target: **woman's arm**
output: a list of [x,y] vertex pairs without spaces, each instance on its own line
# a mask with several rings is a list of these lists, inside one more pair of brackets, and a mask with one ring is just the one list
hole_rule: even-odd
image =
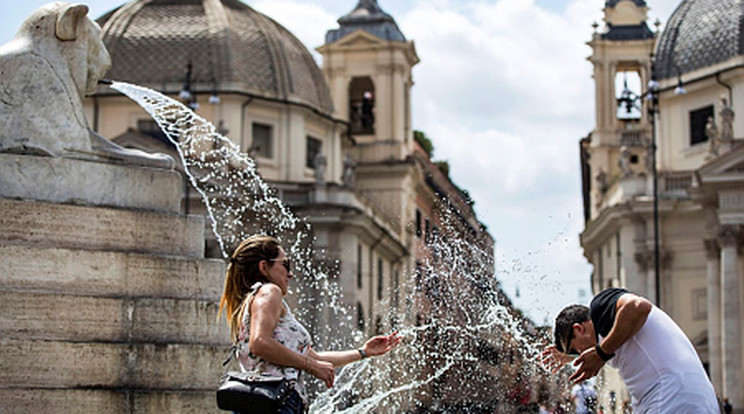
[[388,335],[382,335],[374,337],[367,341],[361,348],[352,350],[340,351],[315,352],[312,348],[308,351],[311,358],[331,363],[335,367],[339,367],[363,359],[362,352],[367,357],[383,355],[397,346],[400,342],[402,338],[398,336],[398,332],[396,331]]
[[251,317],[251,326],[249,346],[252,353],[269,362],[276,365],[292,367],[306,371],[322,381],[330,388],[333,384],[334,377],[333,364],[295,352],[284,346],[274,339],[273,334],[283,310],[281,289],[273,284],[265,284],[259,290],[250,305]]

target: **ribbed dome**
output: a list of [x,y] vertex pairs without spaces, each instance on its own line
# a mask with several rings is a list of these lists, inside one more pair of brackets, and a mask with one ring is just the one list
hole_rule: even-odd
[[194,91],[211,91],[216,82],[218,91],[244,92],[273,99],[285,100],[308,105],[326,114],[333,113],[333,105],[325,78],[309,52],[299,40],[278,23],[237,0],[135,0],[108,13],[97,20],[103,29],[103,39],[112,57],[113,66],[106,76],[113,80],[125,81],[160,89],[162,85],[184,81],[187,63],[193,62]]
[[680,4],[672,15],[658,42],[656,56],[656,68],[659,79],[669,78],[698,69],[722,62],[743,53],[742,31],[744,2],[740,0],[685,0]]

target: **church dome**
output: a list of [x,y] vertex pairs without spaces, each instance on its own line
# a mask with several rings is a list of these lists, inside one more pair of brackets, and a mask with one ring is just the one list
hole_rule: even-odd
[[744,38],[742,32],[744,3],[738,0],[685,0],[675,10],[658,41],[655,61],[658,79],[664,79],[673,77],[722,62],[744,53]]
[[165,89],[166,85],[183,84],[188,63],[193,63],[192,91],[203,92],[211,91],[244,93],[308,106],[324,114],[333,113],[333,105],[328,87],[322,72],[309,52],[297,38],[275,21],[237,0],[134,0],[97,19],[103,30],[103,39],[112,57],[113,64],[107,78],[144,85],[157,89]]

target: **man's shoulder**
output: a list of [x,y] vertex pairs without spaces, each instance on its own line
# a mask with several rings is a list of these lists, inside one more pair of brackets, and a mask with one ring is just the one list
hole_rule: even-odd
[[590,306],[594,305],[598,305],[608,301],[612,301],[614,302],[621,296],[627,293],[631,293],[627,289],[621,288],[608,288],[603,290],[593,297]]
[[595,326],[595,332],[600,335],[606,336],[614,323],[615,315],[615,309],[618,299],[625,294],[630,292],[622,288],[608,288],[597,294],[592,300],[590,304],[590,318]]

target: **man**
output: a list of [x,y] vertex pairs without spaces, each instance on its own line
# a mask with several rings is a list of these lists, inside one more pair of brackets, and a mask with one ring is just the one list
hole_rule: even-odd
[[719,414],[714,390],[692,345],[680,328],[667,314],[644,298],[631,293],[624,289],[611,288],[600,292],[592,301],[589,308],[581,305],[574,305],[564,308],[556,318],[554,330],[555,343],[543,352],[543,361],[554,373],[578,355],[573,364],[579,368],[569,377],[575,384],[595,376],[606,362],[618,370],[625,383],[632,398],[636,413],[663,414]]

